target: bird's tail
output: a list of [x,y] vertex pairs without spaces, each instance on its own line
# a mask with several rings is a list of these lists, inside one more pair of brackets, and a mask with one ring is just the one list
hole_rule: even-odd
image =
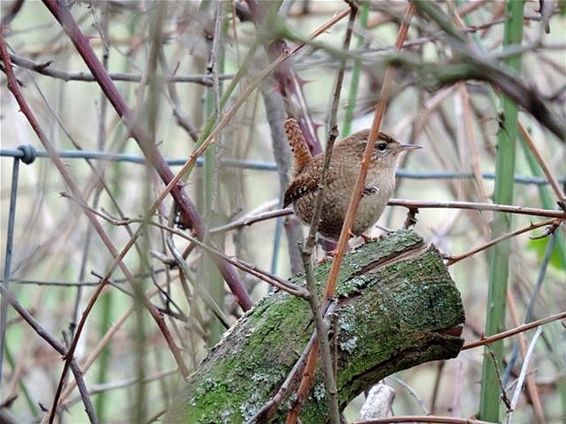
[[284,125],[285,132],[287,136],[293,157],[293,175],[297,175],[300,171],[312,161],[312,156],[308,148],[302,131],[296,119],[292,117],[290,117],[285,120]]

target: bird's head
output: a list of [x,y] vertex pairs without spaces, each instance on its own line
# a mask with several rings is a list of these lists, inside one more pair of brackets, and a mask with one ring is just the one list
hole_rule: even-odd
[[[372,160],[372,164],[383,167],[395,167],[399,156],[401,152],[416,150],[422,147],[414,144],[402,144],[389,135],[380,132],[373,148]],[[347,137],[340,142],[349,148],[361,162],[369,139],[370,130],[366,129],[353,134]]]

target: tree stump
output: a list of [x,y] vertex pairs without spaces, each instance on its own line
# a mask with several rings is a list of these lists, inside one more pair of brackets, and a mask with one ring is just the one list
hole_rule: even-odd
[[[425,244],[421,236],[411,230],[400,230],[374,242],[368,243],[346,255],[339,277],[331,342],[336,351],[338,396],[341,408],[361,392],[385,377],[399,371],[425,362],[456,357],[462,347],[461,328],[465,318],[460,296],[436,248]],[[237,323],[211,351],[194,374],[189,378],[180,398],[173,403],[165,421],[175,423],[244,423],[254,416],[277,391],[304,349],[314,330],[311,312],[306,301],[279,291],[263,299]],[[301,413],[301,422],[307,424],[327,422],[325,388],[319,368],[315,385]],[[314,268],[321,293],[331,265],[327,263]],[[298,275],[291,280],[300,285],[304,276]],[[282,411],[289,403],[283,403]]]

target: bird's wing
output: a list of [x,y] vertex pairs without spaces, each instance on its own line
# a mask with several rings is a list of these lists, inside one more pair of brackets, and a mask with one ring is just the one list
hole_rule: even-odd
[[[284,195],[283,207],[286,207],[297,200],[305,196],[318,190],[320,170],[319,168],[318,172],[303,172],[296,176],[287,189]],[[337,174],[331,170],[328,170],[326,185],[328,186],[337,179]],[[306,171],[311,170],[308,167]]]

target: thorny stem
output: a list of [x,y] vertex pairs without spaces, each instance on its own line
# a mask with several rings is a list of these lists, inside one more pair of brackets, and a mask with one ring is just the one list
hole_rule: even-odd
[[[181,212],[183,221],[186,226],[193,229],[199,239],[204,239],[207,231],[206,225],[198,213],[194,204],[184,192],[181,186],[147,132],[135,121],[135,117],[89,44],[88,40],[78,27],[68,9],[55,0],[42,0],[53,16],[57,19],[91,71],[97,77],[98,82],[119,115],[128,127],[132,136],[138,143],[144,154],[153,165],[164,183],[168,185],[169,190]],[[250,309],[253,303],[234,268],[222,261],[217,261],[217,266],[240,304],[244,310]]]
[[[513,204],[513,176],[515,168],[517,137],[518,139],[518,119],[519,105],[508,96],[501,96],[501,122],[497,133],[496,176],[493,199],[496,203]],[[486,308],[485,333],[489,336],[498,333],[504,328],[507,308],[506,296],[509,280],[511,246],[509,241],[504,241],[490,251],[489,262],[489,283]],[[505,388],[499,383],[500,373],[505,355],[503,343],[495,343],[489,351],[493,357],[493,361],[484,360],[482,370],[479,417],[483,419],[498,421],[500,416],[500,408],[499,395],[505,400]],[[504,28],[503,47],[521,43],[523,36],[523,23],[522,19],[524,3],[520,1],[507,0],[505,4],[506,22]],[[498,237],[510,230],[513,216],[500,214],[495,217],[492,226],[492,235]],[[506,59],[505,64],[518,73],[521,68],[521,55]],[[508,409],[510,404],[505,402]]]
[[[274,76],[278,83],[281,92],[286,102],[288,114],[296,117],[310,151],[314,156],[322,151],[320,143],[316,134],[315,127],[310,116],[302,88],[303,82],[289,62],[281,63],[275,70]],[[276,17],[269,16],[265,8],[268,2],[260,2],[256,0],[246,0],[256,27],[272,23]],[[275,58],[289,49],[287,43],[282,39],[271,40],[265,47],[271,59]],[[345,16],[346,13],[342,12],[341,15]]]

